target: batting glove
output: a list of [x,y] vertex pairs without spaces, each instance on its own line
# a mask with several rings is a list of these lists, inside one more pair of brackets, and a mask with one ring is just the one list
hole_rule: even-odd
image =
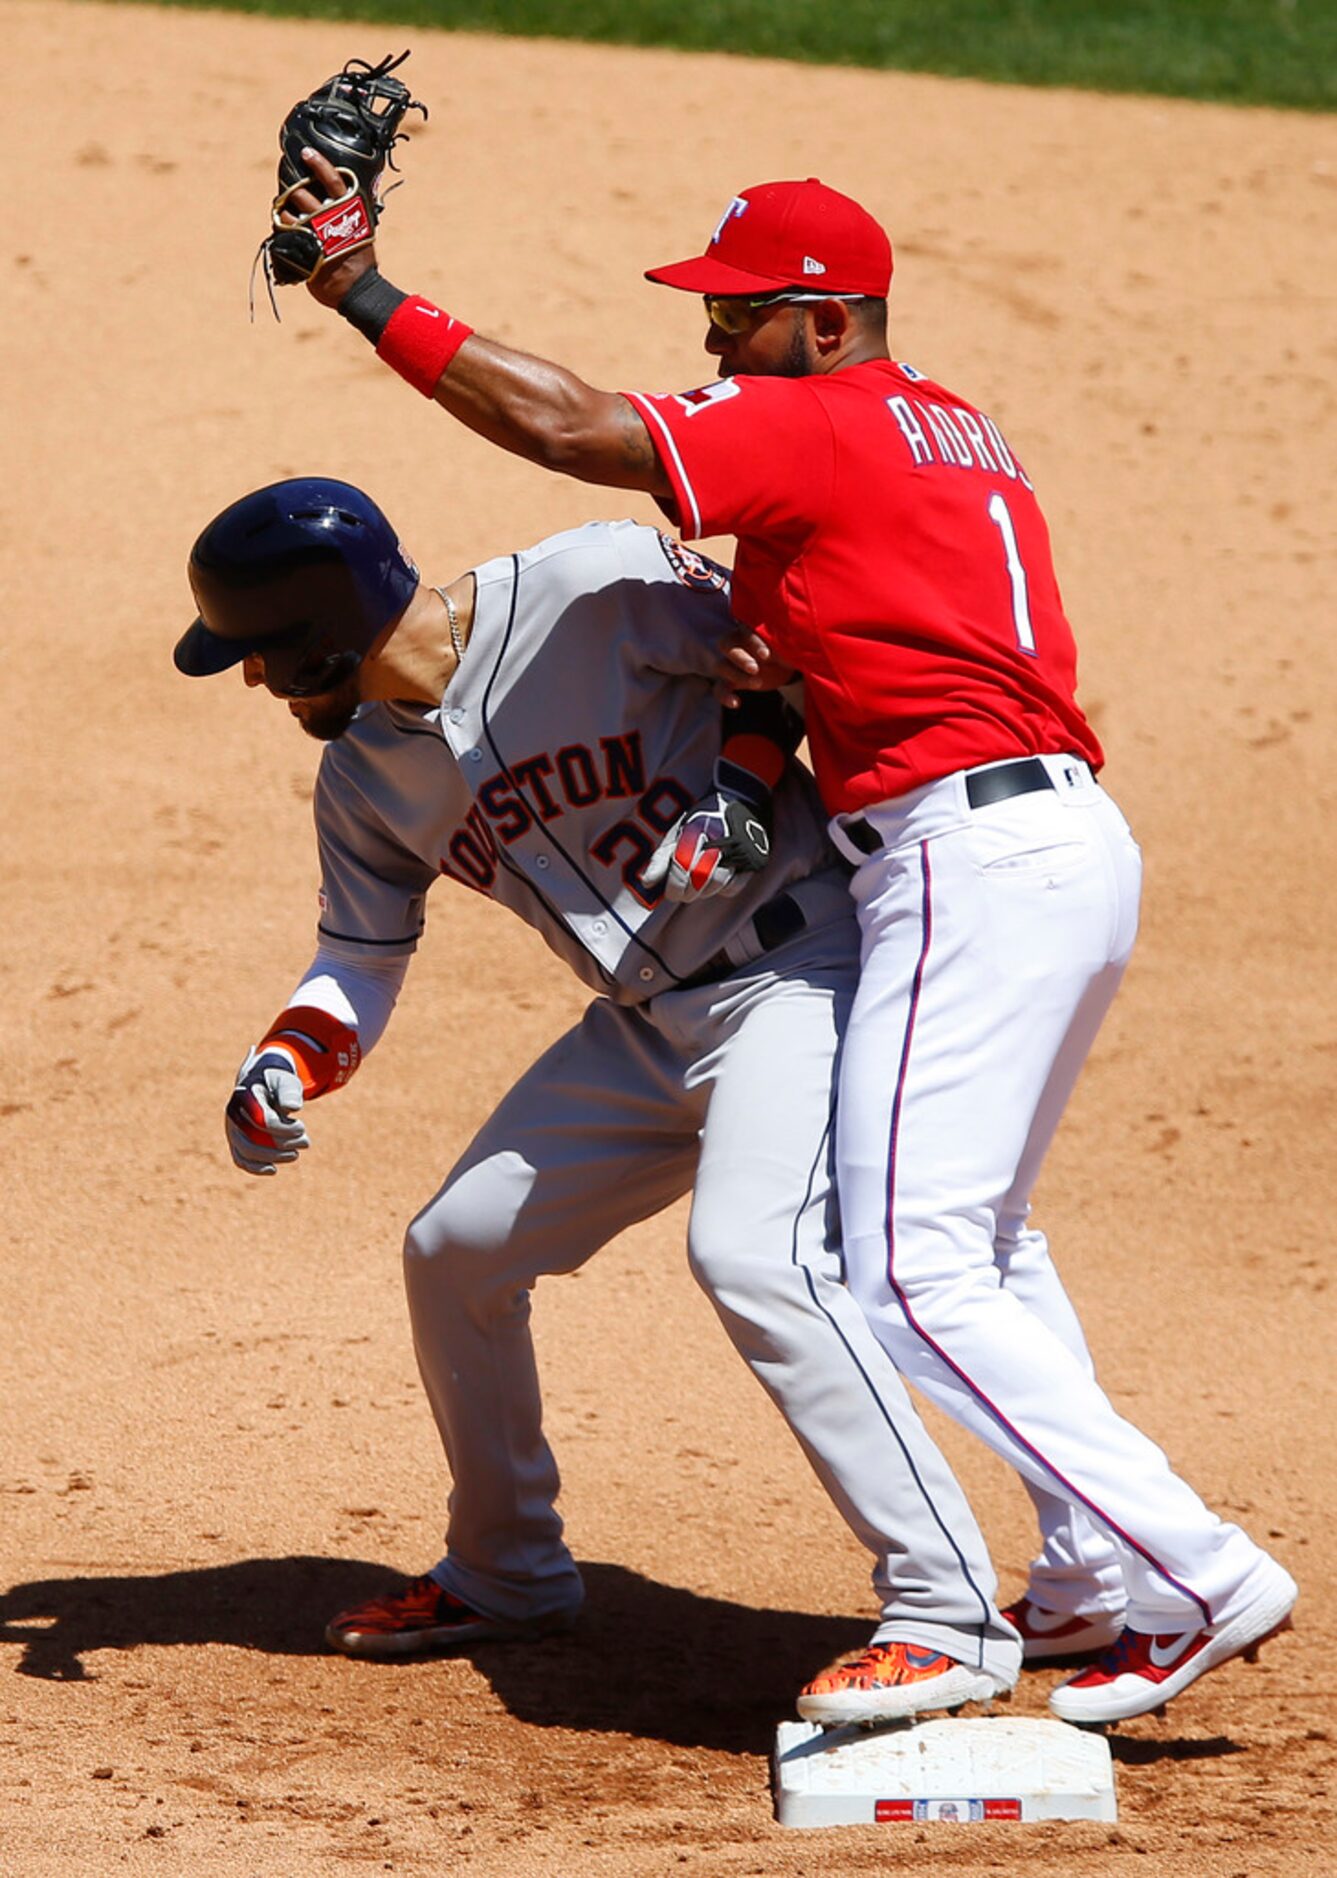
[[292,1051],[267,1040],[249,1054],[238,1073],[236,1086],[226,1108],[226,1130],[232,1158],[237,1167],[253,1175],[273,1175],[280,1164],[297,1160],[298,1152],[309,1147],[309,1139],[300,1116],[304,1100],[303,1084]]
[[651,886],[664,879],[667,899],[680,903],[738,893],[746,883],[747,876],[762,871],[770,857],[769,798],[763,806],[717,787],[674,823],[644,869],[644,878]]

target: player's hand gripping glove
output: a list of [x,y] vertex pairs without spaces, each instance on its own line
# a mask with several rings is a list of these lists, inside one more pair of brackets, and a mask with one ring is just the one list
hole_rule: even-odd
[[679,902],[737,894],[749,876],[764,869],[770,859],[772,824],[772,792],[802,731],[795,716],[773,692],[742,700],[735,721],[714,765],[713,788],[669,829],[643,872],[649,886],[663,879],[668,899]]
[[[278,192],[272,204],[273,231],[261,245],[267,282],[288,285],[309,281],[326,264],[372,243],[382,208],[382,184],[385,167],[395,168],[393,147],[408,136],[398,128],[407,111],[420,111],[425,121],[428,108],[412,98],[407,86],[392,74],[409,55],[407,51],[396,58],[389,55],[374,66],[356,58],[290,110],[279,132]],[[339,171],[345,191],[311,210],[299,210],[290,199],[303,188],[323,193],[307,172],[301,153],[306,147],[315,150]]]
[[360,1051],[356,1032],[325,1011],[299,1006],[284,1012],[244,1061],[226,1110],[226,1131],[232,1158],[239,1169],[255,1175],[273,1175],[281,1164],[293,1161],[310,1143],[301,1115],[303,1103],[345,1083],[359,1066]]

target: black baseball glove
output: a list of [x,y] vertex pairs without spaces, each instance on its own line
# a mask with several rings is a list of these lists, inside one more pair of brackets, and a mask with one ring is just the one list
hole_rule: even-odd
[[[396,57],[388,56],[375,66],[356,58],[291,109],[279,131],[278,192],[272,206],[273,231],[261,246],[267,279],[284,286],[310,280],[326,263],[371,243],[382,208],[382,179],[386,167],[396,169],[393,147],[407,136],[399,127],[407,111],[419,111],[427,119],[427,107],[412,98],[407,86],[392,74],[409,55],[407,51]],[[316,150],[338,169],[347,187],[344,194],[304,214],[289,206],[293,193],[311,183],[300,156],[305,147]]]

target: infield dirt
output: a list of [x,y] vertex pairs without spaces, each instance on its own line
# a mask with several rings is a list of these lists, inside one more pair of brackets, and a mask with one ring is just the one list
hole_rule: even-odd
[[[0,1872],[50,1872],[619,1874],[1081,1873],[1316,1878],[1337,1869],[1333,1469],[1334,777],[1333,489],[1337,484],[1337,121],[687,56],[141,9],[0,0],[12,126],[5,234],[5,590],[3,1256]],[[610,1246],[577,1279],[538,1287],[535,1318],[570,1538],[588,1573],[588,1618],[570,1639],[389,1670],[326,1655],[320,1630],[334,1608],[437,1557],[447,1484],[413,1366],[398,1271],[400,1231],[508,1083],[584,1003],[539,941],[489,904],[444,887],[393,1027],[351,1090],[317,1110],[308,1159],[273,1182],[248,1182],[226,1160],[220,1112],[236,1064],[310,957],[315,885],[309,802],[317,754],[269,699],[176,678],[169,649],[190,614],[183,562],[202,522],[244,489],[293,473],[331,473],[365,485],[438,577],[587,517],[654,509],[549,477],[465,435],[297,292],[247,322],[246,275],[268,211],[278,119],[326,71],[405,45],[432,121],[410,144],[381,242],[387,272],[496,336],[565,360],[599,384],[681,388],[710,377],[693,304],[644,284],[640,270],[698,246],[733,191],[770,176],[817,174],[879,211],[895,237],[894,349],[990,409],[1024,457],[1046,503],[1109,778],[1148,855],[1141,948],[1046,1172],[1039,1205],[1111,1392],[1212,1502],[1272,1547],[1302,1584],[1295,1632],[1115,1735],[1119,1825],[784,1831],[772,1823],[766,1752],[799,1684],[871,1626],[866,1564],[685,1272],[682,1208]],[[1032,1542],[1028,1502],[999,1463],[935,1421],[980,1510],[1010,1594]],[[1053,1673],[1025,1676],[1011,1713],[1041,1715]]]

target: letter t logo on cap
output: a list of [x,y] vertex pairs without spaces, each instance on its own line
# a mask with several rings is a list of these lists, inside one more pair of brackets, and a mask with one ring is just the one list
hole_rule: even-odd
[[743,216],[749,205],[746,198],[735,196],[715,227],[709,245],[715,245],[719,240],[727,223],[731,220]]

